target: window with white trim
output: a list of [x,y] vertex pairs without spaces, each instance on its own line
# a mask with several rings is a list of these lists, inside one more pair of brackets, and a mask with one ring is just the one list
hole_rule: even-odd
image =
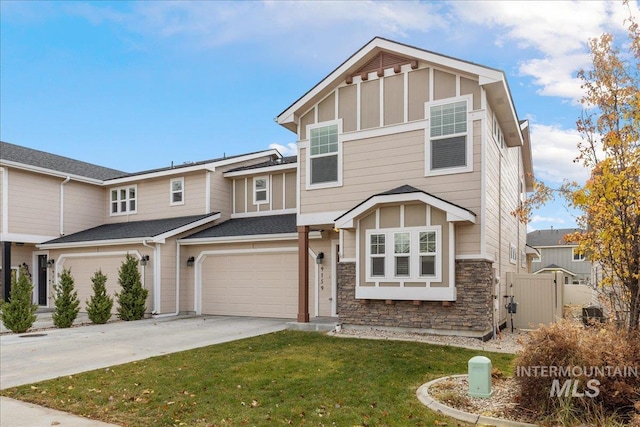
[[585,260],[585,256],[584,251],[582,251],[577,248],[572,248],[572,257],[573,261],[578,262],[584,261]]
[[309,126],[309,166],[308,181],[310,186],[332,184],[339,184],[340,178],[340,146],[338,137],[340,132],[339,123],[332,123],[332,124],[313,127]]
[[425,282],[441,280],[441,262],[442,262],[440,226],[416,227],[396,229],[388,229],[368,230],[366,234],[367,243],[366,250],[366,281],[370,282],[389,281],[396,281]]
[[435,276],[436,272],[436,259],[437,249],[436,235],[435,231],[419,232],[419,242],[420,246],[419,250],[420,258],[420,277],[428,277]]
[[429,125],[427,143],[427,174],[433,174],[462,172],[472,170],[471,157],[471,136],[469,130],[470,125],[468,115],[469,97],[453,101],[433,103],[428,106],[429,120]]
[[170,184],[170,206],[177,205],[184,205],[184,177],[180,178],[171,179]]
[[515,264],[517,263],[517,249],[515,245],[514,244],[510,244],[509,253],[509,259],[510,263]]
[[132,214],[137,212],[137,185],[115,188],[110,189],[110,215]]
[[253,187],[254,191],[253,203],[257,205],[269,203],[269,180],[268,176],[263,176],[259,177],[253,177]]
[[400,232],[398,233],[394,233],[394,256],[395,260],[394,275],[396,277],[410,277],[410,260],[411,250],[410,233],[406,232]]
[[370,271],[369,275],[372,277],[385,277],[385,234],[370,234],[370,241],[369,254],[370,262]]

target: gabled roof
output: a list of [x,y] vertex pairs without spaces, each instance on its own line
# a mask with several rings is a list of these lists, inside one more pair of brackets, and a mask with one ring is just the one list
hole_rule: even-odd
[[0,141],[0,164],[4,164],[21,168],[32,169],[36,169],[41,172],[61,176],[70,175],[87,178],[100,181],[117,177],[126,174],[126,172],[104,167],[58,155],[13,144]]
[[297,233],[296,214],[285,214],[279,215],[262,216],[232,219],[226,221],[207,229],[201,231],[181,239],[180,242],[187,242],[202,239],[213,239],[226,237],[239,236],[273,235],[278,234]]
[[177,165],[171,165],[167,167],[137,172],[118,177],[105,183],[105,185],[113,185],[137,180],[143,177],[147,178],[172,175],[179,173],[185,173],[193,171],[206,169],[215,170],[215,168],[229,165],[242,161],[251,160],[266,156],[271,156],[275,159],[283,157],[275,148],[243,154],[230,156],[224,156],[219,158]]
[[442,210],[447,213],[447,221],[454,222],[463,221],[475,223],[476,219],[475,213],[467,209],[449,202],[443,199],[409,185],[405,185],[371,196],[367,199],[334,220],[337,228],[353,228],[355,219],[361,216],[378,205],[384,203],[398,203],[415,201],[419,201]]
[[569,246],[578,246],[575,244],[566,242],[564,238],[565,235],[582,230],[575,228],[567,228],[561,229],[538,230],[527,233],[527,244],[533,247]]
[[220,217],[220,213],[210,213],[212,214],[159,219],[107,224],[85,230],[45,242],[38,247],[45,249],[52,249],[58,247],[91,246],[120,244],[147,241],[151,243],[158,242],[163,243],[166,238],[182,233],[214,221]]
[[384,52],[404,57],[409,59],[438,64],[443,67],[461,71],[478,77],[479,84],[486,89],[488,98],[498,116],[508,146],[520,146],[524,143],[516,111],[504,71],[481,65],[379,37],[375,37],[340,65],[301,97],[276,117],[276,122],[293,132],[297,132],[299,116],[308,110],[310,106],[319,101],[339,85],[346,81],[355,72],[361,69],[369,63],[378,55]]
[[559,266],[555,264],[551,264],[549,265],[536,271],[532,274],[538,274],[546,272],[561,271],[571,276],[576,276],[576,273]]

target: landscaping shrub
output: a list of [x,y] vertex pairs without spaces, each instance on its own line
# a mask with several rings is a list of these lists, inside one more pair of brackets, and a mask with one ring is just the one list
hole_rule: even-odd
[[122,291],[116,295],[118,303],[117,313],[119,318],[126,321],[137,320],[142,319],[146,310],[146,299],[148,295],[148,290],[142,287],[140,275],[138,268],[138,260],[127,253],[125,261],[122,264],[119,270],[119,277],[118,282],[122,288]]
[[[545,418],[567,423],[567,417],[578,422],[591,422],[616,417],[622,420],[630,420],[636,412],[634,408],[640,398],[640,379],[635,375],[640,369],[640,338],[637,334],[617,329],[612,322],[604,325],[596,324],[586,328],[574,322],[562,321],[548,326],[544,326],[528,335],[523,349],[516,359],[516,379],[520,389],[520,404]],[[571,368],[569,373],[536,372],[524,370],[533,367],[546,367]],[[576,387],[576,397],[573,394],[575,382],[558,397],[566,380],[580,380]],[[551,395],[555,379],[555,395]],[[596,380],[591,386],[587,385],[589,380]],[[596,369],[604,370],[604,376]],[[585,396],[577,396],[582,392]]]
[[78,314],[80,302],[78,298],[77,292],[74,288],[74,280],[72,275],[70,269],[64,269],[60,275],[58,284],[54,286],[55,300],[55,310],[52,316],[54,325],[59,328],[67,328],[71,327]]
[[15,333],[23,333],[30,329],[37,317],[35,313],[39,306],[32,304],[33,285],[29,275],[25,269],[21,267],[19,277],[17,281],[13,276],[11,280],[11,288],[8,302],[1,302],[0,305],[1,312],[0,317],[5,327]]
[[106,323],[110,319],[113,305],[113,298],[107,294],[106,288],[107,276],[103,274],[101,270],[99,270],[91,277],[93,294],[90,299],[86,301],[88,317],[93,323],[100,324]]

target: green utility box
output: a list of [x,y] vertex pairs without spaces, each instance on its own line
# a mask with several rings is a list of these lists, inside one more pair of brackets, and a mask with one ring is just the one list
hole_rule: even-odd
[[468,382],[469,386],[468,395],[472,397],[490,397],[492,393],[491,386],[491,379],[492,363],[487,357],[481,356],[475,356],[468,361]]

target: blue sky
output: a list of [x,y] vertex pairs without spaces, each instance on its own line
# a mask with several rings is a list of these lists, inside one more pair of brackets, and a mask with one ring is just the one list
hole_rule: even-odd
[[[296,136],[278,125],[272,119],[376,35],[499,69],[506,73],[520,119],[530,119],[535,176],[554,186],[564,179],[583,181],[588,173],[573,162],[579,137],[574,127],[581,110],[577,102],[582,93],[575,72],[590,65],[586,41],[607,31],[624,39],[623,21],[630,11],[640,17],[637,1],[624,8],[621,2],[446,1],[430,2],[292,2],[276,1],[216,2],[124,1],[108,2],[20,1],[1,0],[0,5],[0,136],[1,140],[130,172],[260,150],[275,146],[287,154]],[[574,218],[558,201],[536,212],[529,229],[574,227]]]

